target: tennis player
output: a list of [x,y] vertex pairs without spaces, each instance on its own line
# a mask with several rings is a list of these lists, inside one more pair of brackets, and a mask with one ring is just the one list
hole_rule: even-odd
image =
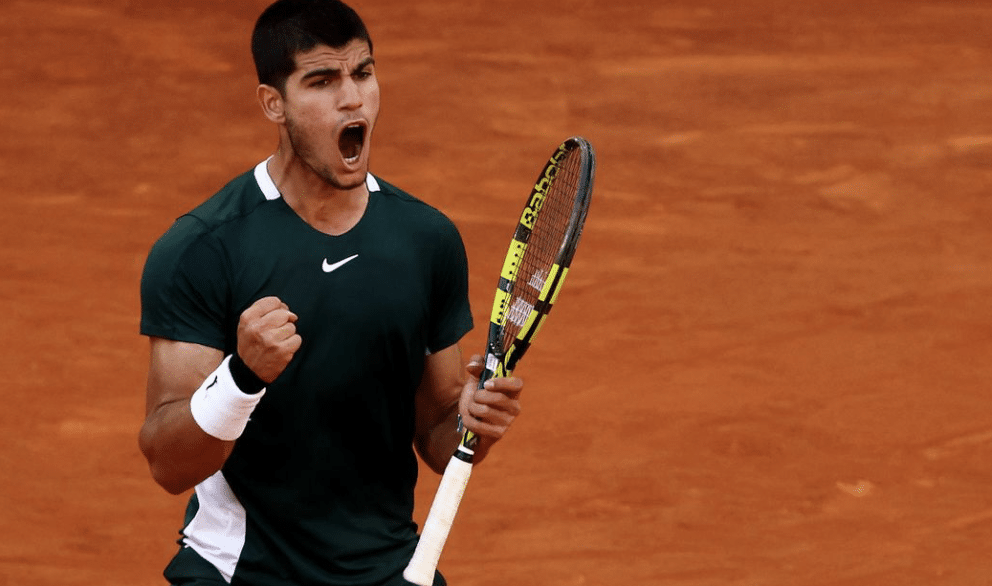
[[[139,442],[155,481],[174,495],[192,489],[178,551],[164,572],[171,585],[202,586],[224,584],[260,586],[322,585],[397,586],[418,539],[412,516],[419,456],[440,474],[460,439],[456,417],[483,438],[476,452],[477,463],[519,415],[522,383],[518,378],[496,379],[478,391],[479,357],[464,365],[458,343],[472,325],[467,293],[467,263],[463,243],[453,223],[434,208],[369,173],[370,146],[381,100],[371,39],[359,15],[338,0],[279,0],[261,13],[251,39],[259,81],[257,96],[264,114],[279,130],[277,151],[177,221],[152,247],[143,272],[141,332],[150,338],[147,411]],[[438,573],[434,585],[446,584]]]

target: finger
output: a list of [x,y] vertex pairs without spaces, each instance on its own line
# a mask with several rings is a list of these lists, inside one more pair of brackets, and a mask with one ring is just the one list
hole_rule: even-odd
[[509,423],[493,422],[475,416],[469,413],[468,417],[464,417],[463,420],[465,427],[477,435],[492,438],[497,440],[503,437],[509,429]]
[[296,314],[286,309],[280,307],[272,310],[258,318],[258,324],[263,329],[273,329],[281,327],[286,324],[296,323],[298,317]]
[[515,395],[497,391],[491,391],[483,389],[478,389],[471,394],[466,404],[466,410],[475,415],[486,420],[488,414],[495,412],[507,413],[511,418],[519,415],[521,411],[521,402]]
[[513,404],[500,405],[476,403],[468,406],[468,413],[478,420],[491,424],[509,426],[520,413],[519,405]]
[[483,419],[490,420],[492,414],[503,414],[511,419],[517,416],[521,413],[521,405],[519,400],[500,393],[484,394],[486,391],[479,391],[473,398],[474,400],[467,405],[467,410],[472,414]]
[[270,329],[268,335],[269,340],[274,343],[280,343],[288,340],[294,336],[297,336],[297,327],[291,322],[285,322],[283,325]]
[[276,309],[283,308],[288,310],[288,308],[278,297],[272,296],[267,296],[257,300],[247,309],[245,313],[251,312],[251,315],[256,316],[262,316]]
[[517,377],[507,377],[505,378],[495,378],[487,380],[484,384],[484,389],[488,391],[499,393],[516,398],[523,389],[523,380]]
[[262,298],[256,301],[243,312],[240,317],[240,322],[244,324],[249,324],[255,322],[274,311],[283,308],[284,304],[276,297],[271,296]]

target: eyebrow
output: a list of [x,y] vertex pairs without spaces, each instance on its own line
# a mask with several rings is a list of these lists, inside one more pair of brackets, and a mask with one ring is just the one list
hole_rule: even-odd
[[[319,77],[328,76],[333,77],[339,75],[342,71],[339,69],[325,67],[312,70],[302,76],[301,81],[302,82],[315,77]],[[352,71],[352,73],[356,73],[375,63],[375,59],[373,57],[369,56],[359,63]]]

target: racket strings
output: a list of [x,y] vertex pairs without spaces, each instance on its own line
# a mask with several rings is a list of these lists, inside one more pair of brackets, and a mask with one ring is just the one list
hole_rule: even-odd
[[502,327],[502,347],[507,350],[520,332],[537,303],[548,279],[554,277],[552,271],[568,235],[573,213],[576,195],[580,185],[581,153],[573,149],[559,165],[556,174],[547,189],[544,200],[527,241],[527,246],[519,260],[516,276]]

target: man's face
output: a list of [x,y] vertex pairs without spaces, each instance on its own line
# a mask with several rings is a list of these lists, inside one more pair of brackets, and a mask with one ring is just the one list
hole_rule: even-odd
[[355,39],[339,49],[320,45],[296,56],[297,68],[287,80],[284,94],[286,125],[292,147],[305,164],[330,185],[343,190],[356,188],[364,182],[369,166],[371,134],[379,113],[380,95],[373,58],[367,42]]

